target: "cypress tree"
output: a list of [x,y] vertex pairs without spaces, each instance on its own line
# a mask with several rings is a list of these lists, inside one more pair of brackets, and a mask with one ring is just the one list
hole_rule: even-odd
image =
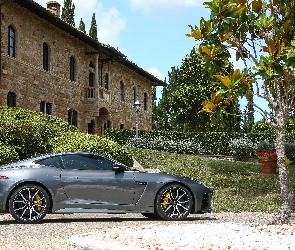
[[82,17],[80,21],[79,28],[78,29],[84,33],[85,34],[86,34],[85,25],[85,24],[82,19]]
[[62,12],[61,17],[64,21],[73,26],[75,26],[74,15],[75,6],[73,2],[72,4],[72,0],[64,0],[64,7],[62,7]]
[[89,32],[89,36],[96,40],[97,40],[97,26],[96,22],[95,13],[93,13],[91,24],[91,26]]

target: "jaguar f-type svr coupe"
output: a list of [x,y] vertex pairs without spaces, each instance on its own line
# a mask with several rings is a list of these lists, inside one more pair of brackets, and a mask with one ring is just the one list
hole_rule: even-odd
[[20,223],[36,223],[43,219],[46,214],[55,213],[69,214],[74,213],[140,213],[147,217],[153,218],[157,217],[167,220],[182,220],[190,214],[211,212],[212,189],[200,181],[192,178],[156,172],[139,171],[128,167],[103,155],[83,152],[68,152],[43,155],[0,167],[0,213],[10,213]]

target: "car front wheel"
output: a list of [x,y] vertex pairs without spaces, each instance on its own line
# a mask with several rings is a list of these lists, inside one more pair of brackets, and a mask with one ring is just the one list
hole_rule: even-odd
[[187,217],[191,211],[193,202],[192,197],[188,189],[183,186],[179,184],[169,184],[161,189],[158,194],[156,198],[156,210],[158,215],[162,218],[166,220],[181,220]]
[[10,212],[14,219],[15,219],[19,222],[24,223],[36,223],[43,219],[49,210],[50,204],[49,197],[47,193],[44,189],[39,186],[35,185],[28,184],[17,188],[12,194],[9,201],[9,208]]

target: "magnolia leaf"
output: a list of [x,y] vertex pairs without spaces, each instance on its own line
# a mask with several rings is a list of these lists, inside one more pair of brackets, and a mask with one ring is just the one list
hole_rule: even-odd
[[269,38],[268,41],[268,46],[269,54],[273,57],[275,53],[276,49],[275,47],[275,43],[273,39]]
[[278,50],[277,55],[278,53],[278,57],[280,55],[284,47],[284,42],[281,43],[280,39],[277,37],[276,38]]
[[214,104],[211,102],[202,101],[203,109],[199,111],[200,112],[198,113],[203,112],[211,113],[216,111],[216,107],[215,104]]
[[202,46],[202,52],[207,54],[211,59],[212,55],[208,48],[204,46],[203,48]]
[[240,76],[240,70],[238,69],[236,69],[233,74],[232,77],[234,79],[239,76]]
[[221,82],[222,82],[222,78],[221,75],[214,75],[215,79],[216,78]]
[[252,8],[254,12],[258,14],[262,9],[262,1],[260,0],[253,0],[252,4]]
[[216,111],[216,107],[215,104],[214,104],[210,102],[210,103],[207,104],[207,107],[209,111],[207,112],[212,112]]
[[219,94],[215,96],[214,103],[217,104],[221,103],[222,99],[222,96]]
[[229,88],[230,86],[231,81],[229,77],[227,76],[225,76],[222,82],[224,86],[225,86]]
[[264,52],[268,52],[268,47],[266,46],[262,46],[262,51]]
[[223,42],[227,40],[229,40],[227,39],[233,35],[233,32],[229,32],[224,36],[220,36],[220,41]]
[[209,31],[211,27],[211,22],[209,19],[208,21],[204,21],[205,31]]
[[290,29],[292,25],[292,21],[291,20],[287,20],[284,24],[284,32],[287,33]]
[[238,14],[242,12],[242,11],[246,9],[246,6],[241,5],[237,7],[233,10],[233,13]]
[[202,33],[198,30],[194,30],[191,35],[193,35],[191,36],[198,40],[202,38]]
[[241,5],[245,5],[246,4],[248,0],[239,0],[239,2]]

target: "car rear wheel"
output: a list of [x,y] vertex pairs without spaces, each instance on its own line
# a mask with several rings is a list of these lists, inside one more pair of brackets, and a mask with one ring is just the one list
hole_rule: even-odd
[[50,204],[49,197],[46,191],[42,188],[40,186],[28,184],[20,187],[15,190],[12,194],[9,201],[9,208],[10,212],[14,219],[15,219],[19,222],[24,223],[36,223],[43,219],[49,210]]
[[193,202],[192,197],[188,189],[183,186],[179,184],[169,184],[161,189],[158,194],[156,198],[156,210],[158,215],[162,218],[166,220],[181,220],[187,217],[191,211]]

